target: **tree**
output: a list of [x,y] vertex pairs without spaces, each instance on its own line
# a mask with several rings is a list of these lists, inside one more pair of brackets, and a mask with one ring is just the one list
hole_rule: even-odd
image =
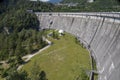
[[31,54],[33,50],[33,46],[32,48],[33,43],[33,39],[31,38],[28,43],[28,53]]
[[47,80],[45,71],[41,71],[40,67],[39,66],[35,61],[34,64],[31,68],[30,79],[33,80]]
[[17,55],[19,56],[16,56],[16,64],[20,64],[19,65],[23,63],[24,62],[21,57],[22,56]]
[[2,49],[0,52],[0,60],[6,60],[4,59],[8,58],[9,53],[7,49]]
[[22,46],[21,40],[20,43],[19,41],[15,50],[15,55],[20,55],[21,56],[25,55],[26,51],[25,50]]
[[43,71],[41,71],[41,73],[39,75],[39,80],[47,80],[46,75],[47,74]]
[[6,78],[6,80],[30,80],[28,77],[27,71],[26,73],[25,71],[19,72],[15,70],[13,70],[13,71],[9,73],[9,74]]
[[31,68],[30,76],[31,80],[40,80],[39,77],[39,73],[41,72],[40,68],[36,62],[34,62],[34,64]]
[[58,35],[54,30],[53,32],[53,37],[54,39],[58,39]]

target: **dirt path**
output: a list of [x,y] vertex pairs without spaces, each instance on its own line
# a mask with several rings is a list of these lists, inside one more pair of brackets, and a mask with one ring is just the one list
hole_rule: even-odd
[[[50,41],[47,39],[44,40],[49,44],[47,46],[43,48],[36,52],[37,53],[27,55],[22,57],[23,60],[24,58],[26,63],[27,62],[33,57],[38,54],[39,54],[43,51],[50,47],[51,45],[51,41]],[[25,65],[23,64],[21,65],[16,69],[19,70]]]

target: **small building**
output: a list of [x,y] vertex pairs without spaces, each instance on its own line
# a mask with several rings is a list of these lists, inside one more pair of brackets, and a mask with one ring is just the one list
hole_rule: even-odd
[[64,35],[64,31],[62,30],[60,30],[57,32],[61,35],[59,36]]
[[94,0],[88,0],[89,4],[90,3],[94,2]]
[[78,5],[78,3],[74,3],[70,2],[72,3],[58,3],[54,5],[59,6],[63,6],[74,7]]
[[33,13],[33,10],[25,10],[29,13]]

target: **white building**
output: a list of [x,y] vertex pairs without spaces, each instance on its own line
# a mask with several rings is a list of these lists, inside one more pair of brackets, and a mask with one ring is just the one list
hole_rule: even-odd
[[64,34],[64,31],[62,30],[60,30],[57,32],[61,35],[60,36]]
[[94,0],[88,0],[89,4],[90,3],[94,2]]

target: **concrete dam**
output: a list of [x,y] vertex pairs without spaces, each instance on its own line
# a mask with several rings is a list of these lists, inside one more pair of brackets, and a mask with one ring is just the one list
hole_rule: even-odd
[[58,12],[49,13],[45,12],[47,13],[34,13],[37,15],[40,22],[40,28],[43,29],[47,28],[52,29],[61,29],[76,36],[80,41],[80,42],[84,44],[85,47],[89,50],[91,54],[94,58],[96,62],[97,68],[98,74],[99,72],[98,79],[99,80],[120,80],[120,13],[118,12],[113,12],[109,13],[105,12],[91,13],[56,13]]

